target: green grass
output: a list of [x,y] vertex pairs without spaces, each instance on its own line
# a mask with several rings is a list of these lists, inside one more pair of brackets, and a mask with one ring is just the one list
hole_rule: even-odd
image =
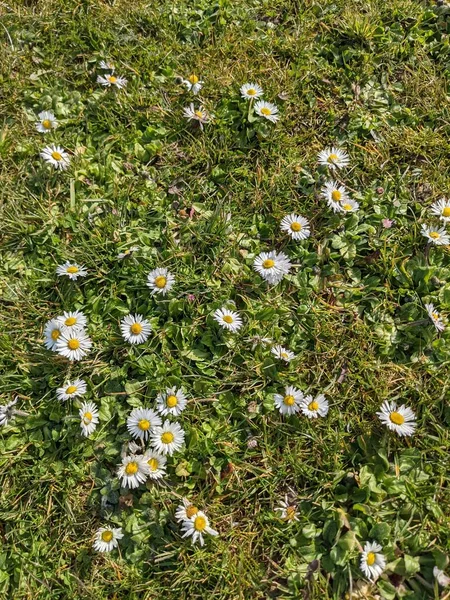
[[[449,192],[448,8],[410,0],[380,1],[199,0],[187,1],[18,0],[1,4],[0,109],[3,119],[0,141],[0,227],[1,405],[18,395],[20,409],[29,412],[0,430],[0,599],[24,599],[285,599],[396,598],[420,599],[446,597],[432,576],[433,565],[447,566],[449,548],[449,332],[437,335],[422,305],[431,301],[445,314],[450,312],[450,256],[447,248],[427,248],[419,226],[430,221],[428,206]],[[169,385],[183,385],[191,400],[180,420],[187,433],[187,448],[170,459],[166,485],[121,491],[114,471],[128,437],[125,423],[132,406],[153,405],[157,393]],[[44,349],[42,332],[46,321],[64,310],[84,310],[95,347],[87,359],[72,365]],[[317,166],[317,151],[339,141],[351,155],[351,167],[339,174],[360,204],[360,211],[346,219],[332,213],[318,194],[325,175]],[[311,393],[324,392],[332,405],[325,419],[283,418],[274,408],[272,396],[289,383]],[[55,391],[69,376],[85,378],[89,385],[88,398],[101,407],[101,423],[90,439],[80,438],[77,404],[57,402]],[[173,514],[183,495],[205,508],[219,535],[200,549],[181,539]],[[201,97],[216,119],[201,132],[191,129],[181,114],[192,98],[176,80],[195,71],[206,81]],[[252,268],[256,254],[275,247],[288,253],[297,267],[276,288],[267,288]],[[386,432],[375,413],[386,398],[412,407],[419,421],[415,436],[404,439]],[[279,105],[282,119],[275,125],[250,122],[238,87],[249,80],[262,84],[266,99]],[[389,566],[376,585],[365,584],[359,567],[359,546],[369,539],[381,542]],[[155,329],[147,344],[132,349],[120,339],[119,320],[130,311],[145,314]],[[152,299],[145,285],[147,272],[160,264],[169,267],[177,276],[176,290],[165,300]],[[314,235],[302,244],[287,241],[279,230],[280,218],[294,210],[310,218]],[[125,534],[119,550],[103,556],[92,551],[92,534],[106,522],[122,526]],[[210,315],[228,301],[244,315],[245,327],[235,336],[221,334]],[[38,155],[50,139],[72,152],[72,165],[66,173],[51,172]],[[101,59],[111,59],[129,84],[124,92],[104,91],[95,81]],[[86,265],[90,275],[74,284],[56,277],[54,268],[68,258]],[[289,526],[273,510],[286,493],[297,496],[300,521]],[[298,357],[286,367],[275,362],[258,335],[288,346]],[[36,113],[52,108],[61,124],[46,140],[34,128]],[[141,250],[121,263],[116,254],[136,244]],[[391,230],[381,227],[384,217],[395,221]]]

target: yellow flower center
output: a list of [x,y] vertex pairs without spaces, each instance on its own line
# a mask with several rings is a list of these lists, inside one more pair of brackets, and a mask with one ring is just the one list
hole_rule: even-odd
[[252,96],[256,95],[257,92],[256,91],[254,88],[249,88],[247,91],[247,95]]
[[51,121],[47,119],[42,121],[42,126],[46,129],[50,129],[52,125]]
[[294,520],[294,519],[296,515],[296,507],[294,506],[288,506],[286,510],[286,520],[290,520],[288,521]]
[[233,319],[231,315],[227,315],[223,316],[223,321],[228,324],[229,324],[233,323]]
[[351,211],[352,209],[352,205],[348,203],[346,203],[342,205],[342,208],[346,211]]
[[167,398],[166,402],[168,407],[171,408],[175,407],[178,403],[178,400],[176,396],[174,395],[169,395]]
[[130,462],[126,465],[125,469],[125,473],[128,475],[133,475],[137,473],[138,471],[138,464],[135,462]]
[[329,163],[334,163],[339,158],[337,154],[333,153],[329,155],[328,160]]
[[165,287],[167,280],[165,276],[159,276],[155,278],[154,282],[155,286],[161,289]]
[[202,111],[198,110],[197,110],[193,112],[195,113],[194,114],[200,119],[204,118],[202,117],[204,116]]
[[204,531],[207,525],[207,523],[205,517],[199,516],[197,516],[194,521],[194,526],[195,530],[200,532]]
[[280,356],[285,359],[289,358],[288,357],[288,354],[285,352],[281,352]]
[[394,411],[392,412],[391,412],[389,417],[391,421],[392,422],[397,425],[401,425],[405,422],[405,418],[399,413],[395,411]]
[[319,407],[319,405],[317,401],[313,400],[308,406],[308,409],[311,411],[317,411]]
[[150,458],[152,459],[148,460],[148,464],[150,468],[152,471],[156,471],[159,467],[159,464],[157,459],[155,458]]
[[190,518],[196,514],[198,513],[198,508],[191,504],[187,507],[186,512],[187,517]]
[[54,329],[51,334],[51,338],[55,341],[59,338],[61,334],[60,330],[56,329]]
[[450,217],[450,207],[447,206],[443,208],[442,212],[442,216],[446,217]]
[[69,266],[67,269],[67,273],[73,274],[78,272],[79,270],[80,269],[76,266]]
[[295,404],[295,400],[294,396],[290,395],[286,395],[288,396],[285,396],[283,401],[285,405],[290,406],[294,405]]
[[68,326],[73,326],[75,323],[76,325],[77,319],[74,317],[70,317],[65,320],[65,325]]
[[110,542],[113,538],[113,533],[110,531],[104,531],[103,533],[102,531],[101,537],[102,541],[106,542],[106,543]]
[[190,83],[194,85],[198,83],[199,79],[195,74],[191,74],[188,79]]
[[150,427],[150,422],[146,419],[141,419],[138,423],[138,428],[143,431],[147,431]]
[[290,224],[292,225],[290,226],[292,231],[297,232],[301,231],[302,227],[302,225],[298,222],[294,222]]
[[109,82],[114,84],[115,83],[117,82],[117,78],[115,76],[112,75],[108,76],[108,78]]
[[78,339],[70,339],[68,342],[68,347],[72,350],[76,350],[80,347],[80,343]]
[[342,193],[338,190],[333,190],[331,194],[332,200],[336,202],[338,202],[340,201],[342,197]]
[[84,413],[84,420],[86,424],[89,424],[92,420],[92,413],[88,412]]
[[431,314],[431,315],[434,320],[438,320],[439,318],[439,314],[435,312]]
[[271,259],[266,259],[262,264],[263,268],[268,269],[269,269],[275,266],[275,261]]
[[367,555],[367,557],[366,561],[368,566],[371,566],[375,563],[376,557],[375,553],[371,552],[370,551]]
[[431,232],[429,233],[431,234],[429,234],[431,238],[435,239],[439,239],[441,237],[439,233],[435,231]]
[[54,151],[51,153],[51,157],[55,160],[58,161],[62,160],[62,156],[61,153],[57,152],[58,151]]
[[172,432],[168,431],[169,432],[164,432],[161,437],[161,439],[162,443],[167,444],[168,444],[172,443],[174,439],[174,435]]
[[268,116],[272,114],[272,113],[271,109],[267,107],[262,107],[260,111],[262,115]]
[[138,323],[133,323],[130,327],[130,332],[136,335],[142,332],[142,325]]
[[78,390],[77,386],[73,385],[69,386],[68,387],[66,390],[66,394],[72,394]]

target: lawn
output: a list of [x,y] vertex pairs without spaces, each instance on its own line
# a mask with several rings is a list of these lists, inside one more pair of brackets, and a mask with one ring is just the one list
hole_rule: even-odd
[[[449,598],[450,508],[450,343],[450,228],[449,4],[409,0],[190,0],[14,0],[0,3],[0,228],[1,250],[0,273],[0,405],[5,406],[0,434],[0,600],[81,600],[428,599]],[[86,335],[93,345],[77,361],[45,347],[48,322],[70,311],[81,311],[87,322],[84,331],[61,324],[55,350]],[[93,548],[100,528],[122,531],[110,552]],[[144,458],[152,447],[168,454],[159,479]],[[118,477],[118,467],[129,459],[143,477],[133,489],[133,472]],[[261,86],[265,105],[240,93],[242,85]],[[200,532],[201,514],[216,535],[204,534],[204,546],[187,533]],[[321,165],[318,153],[335,154],[348,156],[348,165],[330,158]],[[170,413],[172,399],[183,407],[183,393],[188,401],[180,415]],[[185,498],[188,511],[181,523],[175,514]],[[181,442],[175,450],[163,438],[163,431]],[[297,228],[280,227],[290,214]],[[79,269],[74,279],[67,276],[67,264]],[[68,387],[83,388],[84,395],[69,395]],[[363,571],[376,558],[377,573]],[[201,90],[188,89],[199,78]]]

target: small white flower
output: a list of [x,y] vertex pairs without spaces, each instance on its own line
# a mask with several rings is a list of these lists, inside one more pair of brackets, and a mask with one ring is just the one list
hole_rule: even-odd
[[0,426],[6,426],[10,420],[14,417],[15,410],[14,407],[18,401],[18,397],[15,397],[14,399],[5,405],[0,405]]
[[183,110],[183,116],[188,119],[192,122],[198,122],[200,128],[203,128],[203,124],[205,124],[211,121],[211,116],[202,105],[197,110],[192,102],[189,107],[185,107]]
[[114,549],[118,546],[119,540],[123,538],[122,528],[107,528],[101,527],[96,531],[93,547],[96,551],[103,552],[108,552]]
[[166,456],[150,450],[147,450],[143,456],[143,460],[148,463],[149,469],[149,479],[160,479],[166,475],[166,466],[167,460]]
[[64,149],[59,146],[51,145],[46,147],[41,151],[40,155],[46,162],[50,164],[56,169],[62,170],[66,170],[70,163],[70,159],[67,153]]
[[335,147],[327,148],[319,153],[318,158],[319,164],[329,167],[331,169],[342,168],[348,166],[349,162],[349,158],[346,152]]
[[292,265],[287,255],[282,252],[278,253],[275,250],[267,253],[265,252],[260,253],[254,260],[254,269],[267,281],[271,284],[274,285],[278,284],[289,271]]
[[329,408],[329,404],[324,395],[319,393],[314,400],[310,394],[302,399],[300,407],[303,414],[310,418],[323,417],[327,415]]
[[128,249],[118,254],[117,259],[121,260],[125,258],[129,257],[135,252],[140,249],[139,248],[138,246],[133,246]]
[[379,577],[385,568],[386,562],[384,555],[381,552],[382,546],[375,542],[366,542],[361,555],[360,567],[362,571],[369,580],[374,581]]
[[114,71],[115,69],[115,68],[112,62],[102,60],[99,64],[99,67],[104,70]]
[[123,318],[120,324],[123,338],[131,344],[143,344],[148,338],[152,329],[150,324],[142,315],[136,314],[130,314]]
[[67,260],[64,264],[58,266],[56,270],[57,276],[67,276],[70,280],[75,280],[79,277],[84,277],[87,275],[87,271],[83,265],[79,265],[76,263]]
[[437,311],[432,303],[428,303],[430,304],[425,304],[425,308],[429,316],[437,331],[442,332],[445,328],[445,324],[443,319],[439,312]]
[[255,113],[260,116],[274,123],[276,123],[280,118],[278,109],[276,105],[272,103],[260,100],[255,103],[254,108]]
[[56,352],[72,361],[79,361],[88,353],[92,346],[92,342],[83,329],[71,328],[70,330],[65,328],[62,332],[56,343]]
[[99,412],[96,405],[91,402],[83,402],[79,411],[80,420],[80,424],[82,431],[83,435],[87,437],[92,434],[95,430],[99,421]]
[[114,86],[120,89],[124,88],[127,84],[127,79],[123,77],[117,76],[112,73],[111,74],[107,74],[103,76],[99,75],[97,78],[97,82],[106,87]]
[[58,400],[63,401],[86,394],[87,386],[85,381],[81,379],[78,379],[72,382],[68,381],[63,387],[57,388],[56,393]]
[[53,112],[49,111],[41,111],[38,116],[39,120],[36,124],[36,128],[38,132],[43,133],[47,133],[56,128],[58,125],[57,121]]
[[150,438],[151,444],[157,452],[170,456],[181,448],[184,442],[185,432],[178,423],[172,423],[165,421],[161,427],[157,427],[151,431]]
[[250,100],[261,97],[263,95],[263,91],[262,87],[257,84],[251,83],[243,84],[240,89],[241,95],[244,99]]
[[330,180],[325,183],[321,190],[322,197],[326,200],[329,207],[335,212],[339,212],[342,210],[341,205],[347,203],[349,196],[347,191],[345,187],[334,180]]
[[359,208],[359,203],[352,199],[348,199],[344,202],[339,203],[340,212],[348,213],[351,212],[356,212]]
[[234,333],[238,331],[243,325],[242,319],[237,312],[224,308],[218,309],[214,312],[214,319],[220,324],[222,328],[226,329]]
[[281,414],[286,415],[292,415],[296,413],[300,410],[300,404],[303,399],[303,393],[299,390],[292,386],[286,386],[284,395],[278,394],[274,394],[274,402]]
[[150,472],[150,468],[148,464],[144,459],[142,455],[130,455],[124,457],[117,471],[118,476],[121,480],[122,487],[128,487],[132,489],[139,487],[140,484],[144,483],[148,477]]
[[164,416],[170,415],[178,417],[185,408],[187,404],[187,398],[182,389],[178,389],[173,387],[158,395],[156,399],[157,404],[156,408],[158,412]]
[[175,513],[175,517],[178,522],[186,521],[190,519],[199,512],[199,509],[194,505],[187,499],[183,497],[182,502],[177,508]]
[[450,222],[450,199],[443,198],[433,203],[430,209],[431,214],[434,215],[439,216],[441,220],[445,223]]
[[173,286],[175,282],[175,278],[173,274],[169,272],[167,268],[158,268],[153,270],[148,274],[147,279],[147,285],[151,290],[151,295],[160,294],[165,295]]
[[427,238],[430,243],[437,245],[450,245],[450,238],[445,229],[445,227],[439,228],[428,226],[422,223],[421,231],[422,235]]
[[282,219],[280,226],[282,231],[287,232],[290,237],[295,240],[301,240],[305,239],[309,237],[311,232],[309,222],[306,218],[293,213],[286,216]]
[[271,353],[277,358],[286,362],[290,362],[292,360],[296,357],[294,353],[288,350],[282,346],[281,345],[277,345],[272,348],[271,349]]
[[127,428],[129,432],[134,438],[147,440],[150,434],[150,431],[156,427],[160,426],[162,422],[158,414],[154,410],[143,408],[134,408],[131,412],[127,419]]
[[295,503],[289,502],[287,494],[284,500],[279,500],[279,505],[275,509],[275,511],[280,513],[280,518],[286,521],[290,522],[295,521],[299,521],[297,513],[297,507]]
[[433,569],[433,575],[436,579],[437,580],[439,585],[443,587],[448,587],[450,584],[450,579],[449,577],[445,575],[444,571],[440,570],[436,565]]
[[73,327],[81,328],[85,328],[87,325],[87,318],[82,312],[77,310],[77,311],[64,312],[62,316],[58,316],[57,319],[60,323],[69,329]]
[[379,411],[377,414],[383,424],[387,426],[390,430],[394,431],[401,436],[412,436],[416,427],[416,420],[415,415],[412,410],[404,405],[397,407],[396,402],[384,401]]
[[66,328],[61,323],[58,319],[52,319],[47,322],[43,332],[45,338],[44,343],[47,349],[51,350],[56,352],[56,344],[62,333]]
[[188,520],[183,521],[182,526],[183,538],[191,536],[193,545],[198,541],[201,547],[204,545],[204,540],[203,535],[206,534],[213,536],[217,536],[219,533],[210,527],[208,518],[203,512],[199,511]]
[[194,74],[192,74],[186,79],[182,79],[182,83],[186,86],[187,90],[192,92],[195,96],[202,89],[204,82],[199,80],[198,76]]

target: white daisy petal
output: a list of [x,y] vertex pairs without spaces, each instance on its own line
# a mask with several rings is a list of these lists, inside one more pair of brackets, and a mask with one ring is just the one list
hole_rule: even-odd
[[193,546],[198,541],[201,547],[204,545],[204,535],[207,534],[213,536],[217,536],[218,532],[210,527],[209,520],[203,511],[199,511],[190,518],[190,519],[183,521],[181,528],[183,533],[182,538],[191,537]]
[[190,519],[199,512],[199,509],[194,505],[187,499],[183,497],[182,502],[177,508],[175,513],[175,517],[178,522],[186,521]]
[[175,416],[179,416],[186,407],[187,403],[187,398],[182,389],[178,389],[175,387],[167,389],[165,392],[159,394],[156,399],[157,404],[156,407],[157,411],[164,416],[170,415]]
[[66,261],[65,263],[57,267],[56,272],[58,276],[67,276],[70,280],[75,280],[79,277],[83,277],[87,275],[87,271],[84,266],[78,264],[70,261]]
[[416,428],[416,417],[412,410],[404,405],[397,407],[396,402],[384,401],[379,412],[376,413],[384,425],[401,436],[412,436]]
[[381,552],[382,548],[377,542],[367,542],[366,543],[361,554],[360,567],[362,571],[369,580],[374,581],[379,577],[386,567],[386,561],[384,556]]
[[328,206],[335,212],[342,212],[342,204],[346,204],[350,198],[346,189],[344,186],[333,180],[330,180],[325,183],[321,190],[321,194],[324,199],[326,199]]
[[450,245],[450,237],[446,231],[445,227],[440,228],[428,226],[422,223],[421,231],[422,235],[427,238],[429,243],[436,245]]
[[282,252],[271,251],[267,253],[265,252],[260,253],[254,260],[254,269],[269,283],[273,285],[278,284],[289,271],[291,269],[292,265],[289,258]]
[[67,329],[64,325],[62,325],[58,318],[57,319],[53,319],[47,322],[43,332],[45,338],[44,343],[47,349],[51,350],[56,352],[56,345],[58,340],[61,336],[63,331]]
[[200,80],[198,76],[194,74],[192,74],[186,79],[182,79],[182,82],[185,87],[195,95],[202,89],[204,82]]
[[101,527],[96,531],[93,547],[96,551],[103,552],[108,552],[114,549],[118,546],[119,540],[123,538],[122,528],[117,528]]
[[167,268],[158,268],[153,270],[148,274],[147,279],[147,285],[151,290],[151,295],[160,294],[165,295],[171,290],[175,282],[175,278],[173,274],[169,272]]
[[89,352],[92,346],[92,342],[83,329],[71,328],[65,328],[62,332],[56,343],[56,352],[72,361],[79,361]]
[[263,91],[262,87],[257,84],[251,83],[243,84],[240,89],[241,95],[244,99],[250,100],[258,98],[263,95]]
[[116,86],[119,90],[127,86],[127,79],[123,77],[117,76],[112,73],[103,76],[99,75],[97,78],[97,82],[106,87]]
[[293,213],[286,216],[282,219],[280,227],[282,231],[287,232],[290,237],[296,241],[301,240],[307,239],[311,234],[309,222],[306,218]]
[[152,447],[158,452],[170,456],[177,451],[183,446],[185,437],[185,432],[178,423],[172,423],[165,421],[161,427],[155,427],[150,434],[150,439]]
[[167,460],[166,456],[156,452],[149,450],[143,455],[143,460],[148,463],[149,469],[149,478],[157,480],[163,478],[166,474],[166,466]]
[[348,166],[349,162],[349,158],[346,152],[335,147],[327,148],[319,153],[318,158],[320,164],[326,166],[331,169],[339,169]]
[[62,316],[58,316],[57,319],[60,323],[69,329],[73,327],[81,328],[85,328],[87,325],[87,319],[83,312],[79,311],[72,311],[68,312],[64,312]]
[[123,318],[120,324],[123,338],[131,344],[142,344],[147,340],[152,330],[150,323],[141,315],[137,314],[130,314]]
[[63,387],[57,388],[56,393],[58,400],[64,401],[76,397],[86,394],[87,386],[85,381],[81,379],[77,379],[72,382],[68,381],[65,383]]
[[183,116],[188,119],[192,122],[197,122],[202,129],[203,125],[211,121],[212,117],[201,104],[197,110],[192,102],[191,103],[189,107],[185,107],[183,110]]
[[299,518],[297,512],[297,507],[295,503],[289,502],[287,494],[284,500],[279,500],[279,505],[275,509],[275,511],[280,513],[280,518],[288,522],[299,521]]
[[425,304],[425,308],[428,314],[430,319],[435,327],[437,331],[442,332],[445,328],[445,323],[440,313],[437,311],[432,303],[428,303],[430,304]]
[[450,577],[449,577],[441,570],[436,566],[433,569],[433,575],[436,579],[439,585],[443,587],[448,587],[450,584]]
[[143,408],[134,408],[131,412],[127,419],[127,428],[129,432],[134,438],[139,439],[147,440],[152,429],[160,426],[162,422],[160,417],[154,410]]
[[40,154],[43,159],[48,163],[52,165],[56,170],[65,170],[69,167],[70,159],[67,153],[64,149],[59,146],[51,145],[46,147],[42,150]]
[[272,348],[271,349],[271,353],[277,358],[286,362],[290,362],[292,360],[296,357],[294,353],[288,350],[282,346],[281,345],[277,345]]
[[150,468],[148,464],[144,459],[143,455],[131,455],[123,457],[121,465],[118,468],[117,472],[118,476],[121,480],[122,487],[127,488],[134,489],[138,487],[146,481],[150,472]]
[[450,199],[443,198],[433,203],[430,209],[431,214],[437,216],[445,223],[450,222]]
[[49,111],[43,111],[38,114],[39,121],[35,124],[38,132],[43,133],[47,133],[56,128],[58,125],[57,121],[53,112]]
[[303,393],[299,390],[292,386],[286,386],[284,395],[278,394],[274,394],[274,402],[281,414],[289,416],[295,414],[300,410],[300,406],[303,399]]
[[214,313],[214,318],[219,324],[223,328],[235,333],[242,327],[243,323],[242,319],[237,312],[223,308],[221,309],[217,309]]
[[272,103],[260,100],[255,103],[254,108],[255,113],[260,116],[274,123],[276,123],[280,118],[278,109],[276,105]]
[[300,404],[300,408],[303,414],[310,418],[323,417],[327,415],[329,408],[329,404],[324,395],[322,394],[318,394],[315,399],[309,395],[303,398]]
[[99,412],[97,407],[94,403],[90,402],[83,402],[79,411],[80,421],[80,426],[82,430],[82,434],[87,437],[91,435],[95,430],[99,421]]

